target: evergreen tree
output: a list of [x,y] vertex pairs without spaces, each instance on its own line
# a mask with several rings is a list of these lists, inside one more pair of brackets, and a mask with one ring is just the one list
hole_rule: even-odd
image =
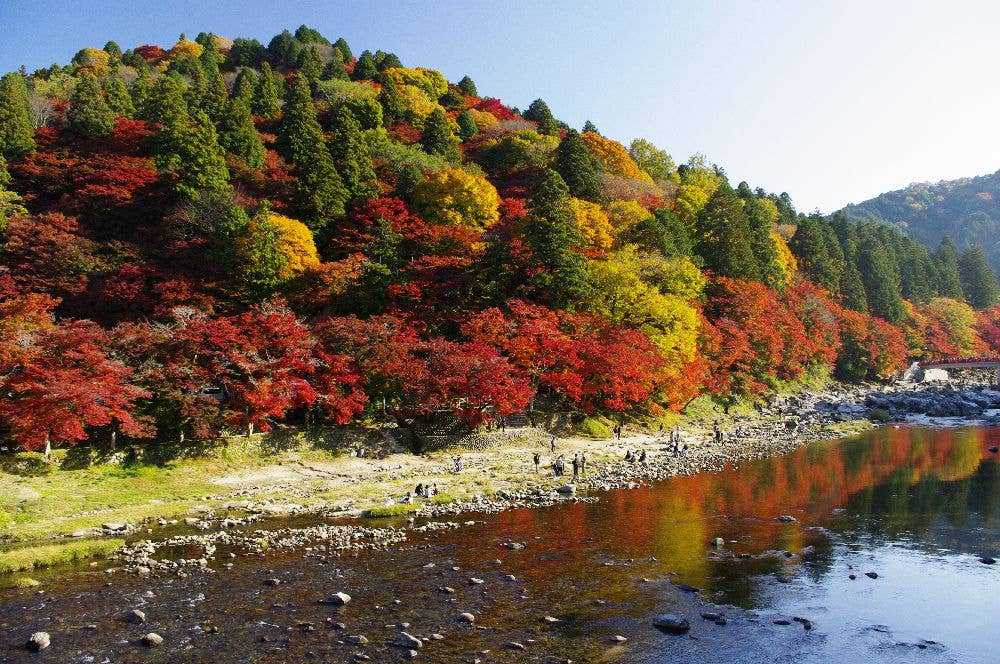
[[922,304],[928,302],[935,294],[934,284],[936,280],[936,271],[927,250],[910,238],[900,235],[899,258],[901,293],[902,297],[916,304]]
[[233,205],[228,208],[225,214],[212,228],[210,250],[213,258],[222,269],[227,272],[234,271],[238,268],[238,259],[236,251],[236,243],[238,238],[246,234],[250,219],[245,210],[241,207]]
[[595,161],[578,132],[570,130],[559,145],[556,156],[556,169],[569,188],[571,194],[575,197],[594,201],[600,197],[600,185],[595,166]]
[[640,221],[623,231],[618,240],[618,245],[635,244],[644,249],[658,252],[665,257],[671,257],[690,256],[694,250],[694,245],[685,222],[672,211],[662,208],[655,211],[654,215]]
[[334,120],[335,130],[330,146],[330,151],[337,169],[350,195],[351,203],[357,203],[378,196],[380,192],[377,178],[372,165],[368,147],[362,135],[361,127],[345,103],[338,109]]
[[723,182],[716,190],[705,206],[698,214],[696,221],[696,251],[705,261],[706,268],[719,275],[745,280],[761,280],[761,267],[754,254],[750,221],[744,209],[744,203],[728,183]]
[[424,127],[421,133],[421,144],[427,153],[443,156],[449,159],[456,159],[458,155],[456,147],[458,140],[453,133],[447,117],[442,107],[436,107],[426,119]]
[[249,67],[241,68],[234,81],[232,97],[240,99],[249,107],[253,104],[257,90],[258,84],[258,78],[254,70]]
[[321,76],[321,80],[349,80],[349,76],[344,66],[343,58],[335,48],[334,52],[330,60],[326,63]]
[[34,133],[29,113],[26,84],[23,76],[19,73],[9,73],[0,78],[0,154],[9,159],[17,159],[35,151]]
[[962,289],[962,284],[959,273],[959,253],[955,244],[949,236],[944,236],[941,241],[935,253],[934,258],[938,274],[937,290],[940,295],[958,300],[966,299]]
[[849,224],[844,220],[837,220],[838,223],[830,225],[830,232],[837,237],[844,259],[844,266],[840,283],[840,290],[844,306],[853,310],[864,313],[869,312],[868,297],[858,265],[859,257],[857,228],[855,224]]
[[588,119],[583,126],[582,133],[590,132],[599,134],[597,127]]
[[977,309],[986,309],[996,304],[1000,293],[996,275],[990,266],[982,245],[975,244],[969,247],[961,254],[959,261],[959,272],[963,290],[970,305]]
[[383,111],[383,123],[387,127],[402,119],[406,111],[405,103],[400,94],[394,80],[388,76],[380,76],[381,89],[378,100],[382,107]]
[[286,263],[287,259],[280,249],[281,239],[279,229],[270,219],[269,205],[265,201],[254,215],[241,235],[235,239],[236,254],[244,297],[250,301],[257,301],[270,295],[282,281],[280,274]]
[[214,36],[209,33],[200,33],[198,43],[202,44],[203,50],[199,58],[199,60],[205,72],[211,77],[214,73],[219,71],[224,58],[218,49]]
[[744,181],[738,187],[738,194],[744,202],[744,208],[749,224],[750,239],[752,252],[760,269],[760,280],[768,286],[779,289],[783,287],[785,275],[779,260],[778,251],[773,236],[773,225],[776,220],[776,208],[767,209],[767,204],[754,193]]
[[293,36],[288,30],[284,31],[272,39],[267,48],[268,57],[270,62],[278,66],[289,67],[295,67],[303,47],[302,43]]
[[311,85],[318,81],[323,72],[324,68],[323,59],[318,49],[315,45],[310,45],[301,50],[299,55],[297,65],[300,73],[306,76]]
[[211,75],[207,79],[205,92],[201,100],[200,107],[213,121],[217,122],[221,121],[222,117],[226,110],[228,99],[228,92],[220,71],[216,68]]
[[148,114],[146,107],[154,88],[154,82],[149,72],[144,70],[140,72],[138,76],[131,86],[129,90],[133,106],[138,117],[147,118]]
[[318,121],[306,78],[299,73],[291,87],[279,136],[279,148],[295,164],[294,173],[297,177],[294,204],[304,222],[315,232],[321,232],[331,219],[341,216],[349,194],[337,171],[330,153],[324,141],[323,133]]
[[394,53],[385,53],[381,51],[378,51],[375,56],[376,67],[380,73],[392,68],[402,68],[403,65],[399,57]]
[[106,78],[103,84],[103,89],[106,103],[114,115],[126,118],[133,118],[135,115],[135,107],[124,81],[116,76]]
[[465,94],[472,97],[478,97],[478,93],[475,82],[467,75],[459,81],[458,86],[461,91]]
[[341,37],[334,44],[335,50],[341,54],[344,64],[351,63],[354,59],[353,53],[345,39]]
[[536,99],[523,114],[524,119],[533,121],[538,124],[538,131],[543,134],[550,135],[558,135],[558,125],[549,108],[545,102],[540,99]]
[[6,160],[1,153],[0,156],[0,191],[10,184],[11,179]]
[[367,49],[361,55],[357,61],[354,69],[351,75],[351,79],[356,81],[363,80],[376,80],[379,74],[373,55]]
[[228,101],[226,109],[221,121],[219,141],[225,149],[241,158],[250,167],[254,169],[260,169],[264,166],[265,154],[265,149],[255,126],[249,109],[244,100],[238,97],[234,97]]
[[109,136],[114,129],[115,119],[114,113],[105,100],[99,83],[96,77],[91,74],[87,74],[78,83],[70,101],[70,106],[66,113],[67,125],[72,132],[81,138],[90,140]]
[[184,85],[179,77],[167,74],[161,77],[151,91],[143,107],[144,118],[151,122],[166,125],[189,119],[187,106],[184,100]]
[[804,273],[815,283],[822,286],[835,296],[840,293],[840,281],[843,268],[842,260],[838,262],[831,254],[824,231],[825,222],[818,214],[801,217],[789,245]]
[[570,204],[570,190],[556,171],[546,170],[529,203],[529,218],[525,230],[525,235],[535,260],[542,269],[529,280],[538,298],[554,307],[568,309],[586,297],[590,290],[586,260],[580,251],[587,243],[575,221],[575,215]]
[[894,324],[901,323],[905,316],[905,312],[901,298],[898,280],[893,275],[891,265],[884,246],[876,237],[870,235],[864,238],[858,248],[858,269],[868,297],[868,308],[872,315],[878,316]]
[[303,24],[299,26],[295,33],[295,38],[304,44],[313,44],[330,45],[330,42],[318,31]]
[[227,68],[234,69],[238,67],[256,67],[261,64],[266,54],[266,48],[257,40],[238,37],[234,41],[226,58],[226,64]]
[[277,84],[275,80],[275,76],[267,62],[261,64],[261,72],[258,81],[258,89],[251,108],[254,114],[267,119],[272,119],[278,116],[280,108],[278,102]]
[[109,41],[104,45],[103,50],[110,56],[112,64],[113,63],[120,61],[123,55],[121,48],[115,41]]
[[463,142],[476,135],[479,131],[475,121],[467,109],[463,109],[458,115],[456,119],[460,131],[459,135]]

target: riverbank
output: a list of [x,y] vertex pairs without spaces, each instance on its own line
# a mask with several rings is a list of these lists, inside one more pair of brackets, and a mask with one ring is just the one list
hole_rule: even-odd
[[[833,385],[776,399],[770,408],[733,413],[705,413],[679,422],[686,452],[676,457],[659,428],[627,429],[620,440],[558,437],[556,455],[587,452],[588,467],[577,483],[569,484],[566,477],[552,477],[548,434],[534,429],[512,430],[508,446],[475,451],[451,449],[419,456],[401,452],[381,459],[367,459],[316,449],[292,449],[268,458],[231,451],[216,457],[177,461],[160,466],[96,466],[77,469],[60,469],[37,475],[0,474],[0,505],[8,521],[2,535],[10,541],[37,544],[97,537],[121,537],[166,543],[177,537],[204,544],[221,532],[256,527],[254,541],[266,540],[266,520],[273,517],[319,517],[323,519],[346,519],[371,513],[413,518],[499,511],[510,507],[586,499],[587,491],[634,486],[675,475],[717,470],[727,463],[781,454],[813,440],[855,433],[874,426],[864,402],[885,387]],[[148,569],[155,548],[144,544],[123,557],[125,568]],[[439,493],[427,502],[398,503],[418,484],[437,485]],[[647,463],[624,462],[627,450],[646,450]],[[710,418],[717,416],[726,435],[722,442],[714,441]],[[319,532],[289,538],[287,533],[276,540],[302,545]],[[453,473],[452,455],[462,454],[463,472]],[[532,458],[537,451],[542,457],[542,472],[536,473]]]

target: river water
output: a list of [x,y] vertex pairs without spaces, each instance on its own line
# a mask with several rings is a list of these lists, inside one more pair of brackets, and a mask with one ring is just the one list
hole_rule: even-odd
[[[712,473],[674,478],[643,489],[602,492],[597,501],[452,519],[477,523],[454,530],[411,533],[407,542],[388,551],[333,555],[318,550],[237,557],[228,571],[215,561],[216,573],[154,580],[103,572],[107,564],[63,568],[36,575],[43,591],[0,589],[0,662],[305,662],[404,661],[407,651],[389,644],[402,629],[423,639],[439,633],[420,650],[417,661],[440,662],[959,662],[1000,662],[1000,567],[980,560],[1000,555],[1000,462],[987,448],[1000,443],[1000,428],[883,428],[853,439],[815,443],[786,455]],[[651,627],[651,617],[668,611],[688,618],[692,628],[684,635],[667,635]],[[53,646],[39,654],[25,653],[22,643],[36,629],[52,633]],[[336,590],[350,593],[354,601],[338,609],[317,602]],[[148,614],[145,625],[128,625],[119,617],[133,607]],[[146,649],[137,640],[150,630],[164,636],[164,646]],[[476,615],[473,626],[455,620],[460,611]],[[722,614],[726,625],[700,617],[703,611]],[[366,645],[345,643],[346,635],[366,636]],[[504,546],[510,541],[526,545],[518,551]]]

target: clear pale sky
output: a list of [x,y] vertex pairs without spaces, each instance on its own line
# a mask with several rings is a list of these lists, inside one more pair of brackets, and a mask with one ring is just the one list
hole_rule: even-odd
[[124,49],[147,43],[169,47],[182,31],[192,38],[200,31],[257,38],[266,45],[274,33],[306,23],[332,40],[343,35],[356,54],[367,48],[396,52],[406,65],[439,68],[452,82],[470,74],[481,92],[523,109],[536,97],[544,98],[557,117],[577,127],[590,118],[603,134],[625,142],[642,135],[670,152],[679,163],[698,151],[725,168],[734,184],[743,180],[776,192],[788,191],[801,211],[828,211],[913,182],[991,173],[1000,168],[1000,86],[996,69],[1000,59],[1000,3],[987,1],[905,2],[792,0],[693,2],[553,0],[515,1],[458,0],[337,2],[274,0],[156,0],[0,0],[0,71],[68,62],[79,48],[116,40]]

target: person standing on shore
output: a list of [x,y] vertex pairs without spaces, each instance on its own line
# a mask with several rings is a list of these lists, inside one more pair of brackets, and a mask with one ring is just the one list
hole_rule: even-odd
[[540,455],[537,451],[533,455],[533,461],[536,471],[536,475],[540,473]]
[[556,447],[556,439],[555,435],[551,435],[550,445],[550,449],[553,454],[555,453]]
[[581,474],[585,474],[586,472],[587,457],[585,452],[584,451],[581,455]]
[[574,454],[572,461],[573,475],[572,480],[574,483],[578,480],[579,474],[579,458],[578,454]]

